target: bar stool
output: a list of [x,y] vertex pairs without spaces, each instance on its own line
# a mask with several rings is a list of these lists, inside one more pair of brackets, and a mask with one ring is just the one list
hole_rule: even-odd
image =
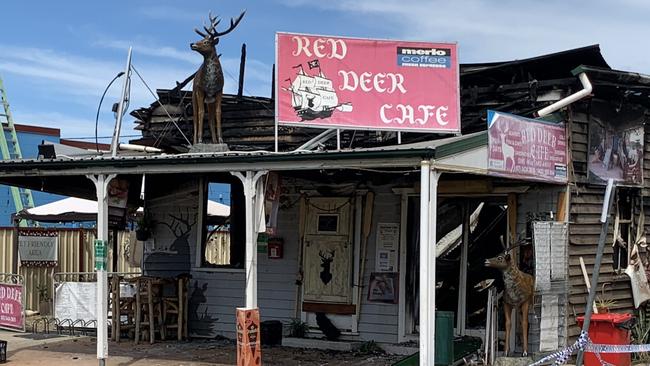
[[[123,277],[117,275],[113,275],[110,282],[111,318],[111,337],[113,341],[120,342],[122,331],[127,330],[132,334],[135,328],[134,317],[135,319],[135,294],[131,291],[122,292],[123,288],[127,291],[129,284],[123,283]],[[122,320],[126,317],[125,321]]]
[[177,339],[180,340],[187,336],[187,328],[186,324],[187,320],[187,295],[188,291],[187,287],[191,276],[188,274],[181,274],[174,279],[175,295],[163,297],[163,322],[165,329],[165,335],[168,329],[177,329]]
[[[135,279],[136,287],[135,329],[135,341],[137,345],[140,340],[142,327],[148,327],[149,331],[142,334],[143,341],[147,339],[152,345],[155,340],[155,332],[158,331],[160,333],[161,339],[165,339],[165,335],[163,325],[161,299],[160,297],[161,293],[161,281],[155,278],[142,276]],[[158,327],[156,327],[156,317],[157,319]]]

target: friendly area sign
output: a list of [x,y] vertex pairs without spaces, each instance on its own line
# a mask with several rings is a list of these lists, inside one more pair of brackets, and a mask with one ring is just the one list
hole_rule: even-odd
[[555,123],[532,119],[495,111],[488,110],[488,169],[490,174],[517,179],[541,181],[556,183],[567,183],[567,143],[565,127],[563,123]]
[[36,266],[42,265],[51,266],[56,265],[58,257],[58,237],[56,232],[44,232],[42,235],[37,232],[26,235],[19,235],[18,243],[19,247],[19,252],[21,264],[31,266],[31,265]]
[[459,76],[457,48],[456,43],[440,43],[376,40],[287,33],[277,33],[276,38],[276,119],[278,124],[309,127],[407,131],[420,132],[460,133]]
[[23,301],[23,285],[17,284],[12,284],[0,283],[0,328],[3,328],[13,330],[24,330]]

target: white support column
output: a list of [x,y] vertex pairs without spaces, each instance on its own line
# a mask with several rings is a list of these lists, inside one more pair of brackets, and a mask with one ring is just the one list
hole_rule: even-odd
[[257,294],[257,231],[260,221],[259,212],[257,212],[256,207],[262,207],[256,204],[256,200],[260,197],[256,197],[260,180],[267,172],[263,171],[256,172],[252,171],[247,171],[243,174],[239,172],[231,173],[242,181],[245,199],[246,234],[245,253],[245,282],[246,290],[245,307],[248,309],[253,309],[258,307]]
[[[108,355],[108,318],[108,284],[107,271],[105,269],[98,269],[96,274],[97,280],[96,304],[97,318],[97,357],[100,366],[104,366]],[[115,176],[115,174],[107,175],[101,174],[96,176],[91,174],[87,176],[95,185],[98,205],[97,226],[97,240],[107,241],[108,237],[108,211],[107,188],[109,183]]]
[[466,305],[467,283],[468,261],[469,237],[470,231],[470,206],[468,201],[464,199],[462,207],[462,237],[460,262],[459,281],[459,287],[457,313],[457,321],[456,325],[458,334],[464,336],[466,332]]
[[420,277],[419,282],[420,304],[419,334],[420,366],[435,366],[435,314],[436,302],[435,298],[436,286],[436,246],[437,193],[438,181],[440,174],[433,169],[430,161],[422,161],[421,166],[420,215]]

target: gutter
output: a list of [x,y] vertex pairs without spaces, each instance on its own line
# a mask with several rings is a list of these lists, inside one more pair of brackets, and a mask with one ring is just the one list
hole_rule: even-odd
[[535,117],[542,117],[546,116],[579,100],[591,94],[593,87],[586,73],[583,71],[578,74],[578,77],[583,87],[583,89],[564,98],[546,107],[541,109],[534,113]]
[[104,167],[121,168],[138,166],[192,164],[208,164],[213,163],[230,164],[247,163],[251,164],[262,163],[294,162],[298,163],[304,161],[340,161],[365,159],[366,160],[404,158],[416,158],[420,160],[432,159],[435,155],[435,149],[427,148],[419,148],[419,149],[360,151],[349,151],[322,153],[267,154],[256,155],[216,156],[209,156],[161,157],[157,156],[145,157],[125,157],[113,159],[102,159],[56,160],[49,159],[25,161],[10,161],[0,162],[0,170],[7,173],[14,171],[27,171],[71,169]]

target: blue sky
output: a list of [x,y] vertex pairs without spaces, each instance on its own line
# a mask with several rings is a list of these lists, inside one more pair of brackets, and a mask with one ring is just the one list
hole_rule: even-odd
[[[101,93],[115,74],[123,69],[128,45],[134,46],[133,63],[152,88],[170,88],[196,70],[202,58],[189,49],[189,43],[198,39],[192,28],[202,25],[210,10],[226,19],[237,16],[243,8],[248,12],[239,27],[221,40],[218,48],[226,73],[226,92],[235,92],[241,43],[247,43],[247,62],[245,94],[270,96],[271,69],[274,58],[274,32],[279,31],[430,41],[458,41],[461,62],[495,61],[529,57],[600,42],[605,58],[615,68],[650,74],[649,55],[645,40],[650,33],[647,15],[650,11],[650,2],[639,0],[602,1],[516,0],[489,1],[467,0],[446,1],[428,0],[350,0],[166,1],[162,0],[58,1],[5,1],[2,10],[3,35],[0,39],[0,74],[4,80],[16,122],[61,128],[63,137],[85,137],[94,135],[94,118]],[[110,135],[115,121],[109,107],[118,97],[121,85],[117,83],[109,92],[100,119],[100,136]],[[134,76],[131,109],[147,105],[154,99]],[[132,118],[127,116],[122,135],[134,135]]]

